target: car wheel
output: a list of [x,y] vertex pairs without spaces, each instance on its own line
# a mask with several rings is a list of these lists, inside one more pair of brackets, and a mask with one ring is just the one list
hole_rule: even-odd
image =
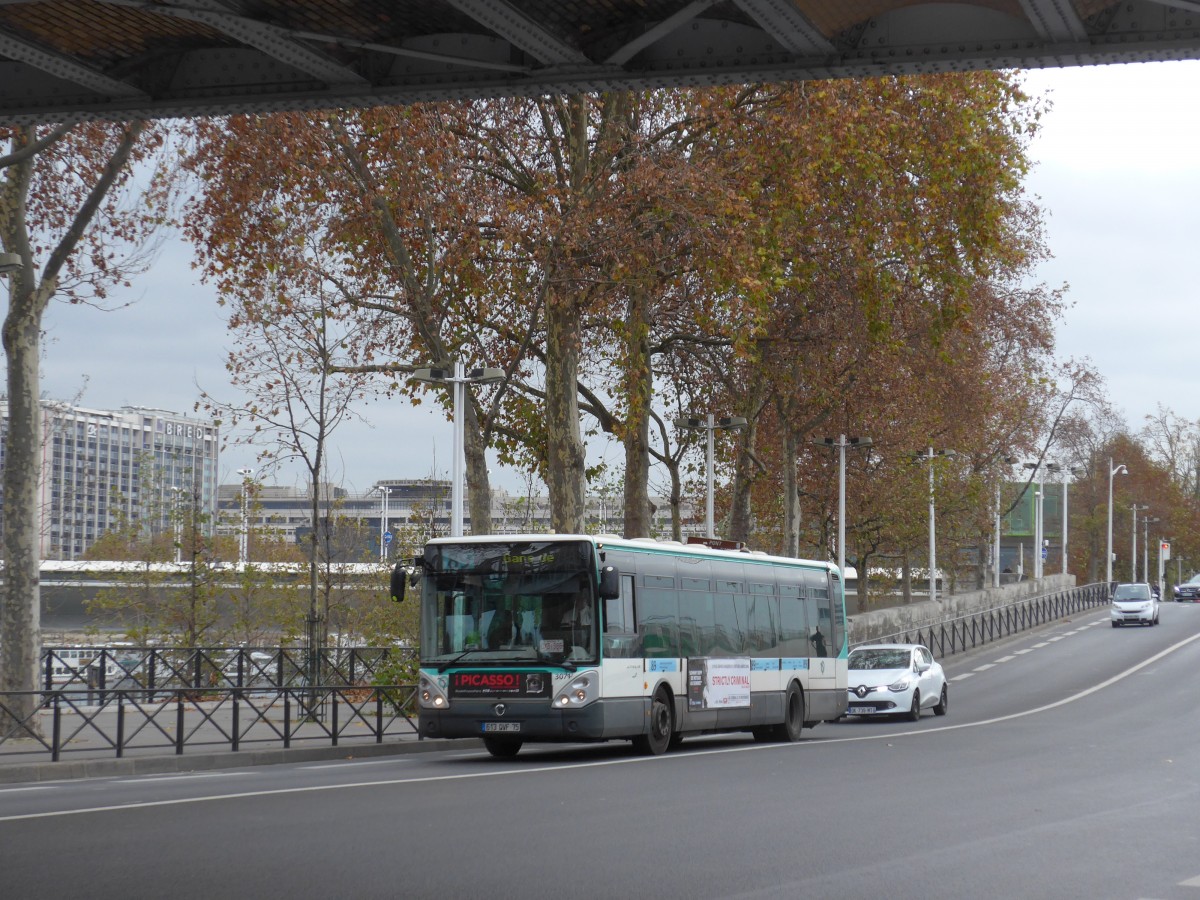
[[1115,621],[1112,621],[1111,624],[1114,629],[1118,627],[1119,623]]
[[906,717],[911,721],[918,721],[921,716],[920,695],[919,691],[914,691],[911,707]]
[[933,707],[934,714],[938,716],[943,716],[947,713],[948,707],[948,693],[947,686],[943,684],[938,704]]

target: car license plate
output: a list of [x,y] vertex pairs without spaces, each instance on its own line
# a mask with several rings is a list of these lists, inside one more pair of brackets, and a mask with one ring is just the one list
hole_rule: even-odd
[[482,731],[486,733],[507,733],[520,732],[521,728],[521,723],[517,722],[484,722],[482,725]]
[[848,708],[848,714],[853,715],[869,714],[875,712],[874,707],[864,706],[852,706]]

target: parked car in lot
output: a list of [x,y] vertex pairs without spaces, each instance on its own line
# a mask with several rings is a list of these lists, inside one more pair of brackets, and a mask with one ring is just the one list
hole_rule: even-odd
[[1192,576],[1188,581],[1175,585],[1173,590],[1174,594],[1174,600],[1177,602],[1200,602],[1200,573]]
[[948,708],[948,692],[944,671],[927,647],[917,644],[876,644],[859,646],[850,651],[848,663],[848,716],[903,715],[913,721],[918,720],[923,709],[930,708],[937,715],[945,715]]
[[1147,583],[1117,584],[1112,596],[1110,615],[1111,623],[1114,628],[1126,624],[1156,625],[1159,621],[1159,603]]

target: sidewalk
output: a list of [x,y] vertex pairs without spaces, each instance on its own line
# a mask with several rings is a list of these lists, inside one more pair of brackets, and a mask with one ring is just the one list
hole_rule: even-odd
[[[288,749],[276,730],[282,723],[274,716],[255,722],[239,733],[237,750],[233,750],[232,710],[218,710],[210,722],[196,710],[184,728],[186,740],[180,755],[174,745],[174,722],[154,716],[154,724],[132,715],[125,724],[126,744],[118,758],[114,736],[118,733],[116,711],[103,708],[90,723],[80,715],[64,714],[60,723],[63,747],[58,762],[35,738],[10,739],[0,744],[0,784],[55,781],[106,776],[200,771],[306,761],[379,757],[399,754],[482,747],[480,740],[421,740],[406,719],[392,720],[379,743],[374,732],[359,720],[340,724],[336,747],[328,733],[329,723],[302,723],[294,729]],[[53,719],[47,711],[42,718],[43,733],[49,742]]]

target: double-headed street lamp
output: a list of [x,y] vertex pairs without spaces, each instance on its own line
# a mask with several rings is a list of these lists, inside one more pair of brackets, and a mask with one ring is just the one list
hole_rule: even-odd
[[411,376],[418,381],[434,384],[451,384],[453,388],[452,406],[454,431],[453,442],[451,537],[463,536],[463,493],[464,437],[463,409],[466,384],[491,384],[505,381],[505,375],[503,369],[486,367],[475,368],[465,371],[461,360],[455,360],[453,374],[442,368],[419,368]]
[[1112,542],[1113,516],[1113,477],[1119,473],[1129,475],[1127,467],[1123,464],[1113,467],[1111,456],[1109,460],[1108,499],[1107,534],[1106,583],[1112,584],[1112,563],[1113,559]]
[[[843,585],[845,588],[845,529],[846,491],[846,448],[866,449],[868,453],[873,440],[868,437],[849,437],[841,433],[836,439],[829,437],[823,438],[822,443],[827,446],[836,446],[839,451],[839,492],[837,548],[838,566]],[[866,572],[859,572],[859,579],[865,584]]]
[[676,427],[682,430],[702,430],[707,432],[706,471],[706,537],[715,539],[714,528],[714,432],[719,429],[730,430],[740,430],[748,424],[746,417],[726,416],[718,419],[711,413],[704,419],[694,416],[681,417],[675,421]]
[[957,456],[957,452],[952,449],[936,449],[930,446],[924,454],[917,454],[915,458],[923,458],[929,463],[929,594],[931,602],[936,600],[936,529],[935,506],[935,485],[933,461],[938,457],[953,458]]

